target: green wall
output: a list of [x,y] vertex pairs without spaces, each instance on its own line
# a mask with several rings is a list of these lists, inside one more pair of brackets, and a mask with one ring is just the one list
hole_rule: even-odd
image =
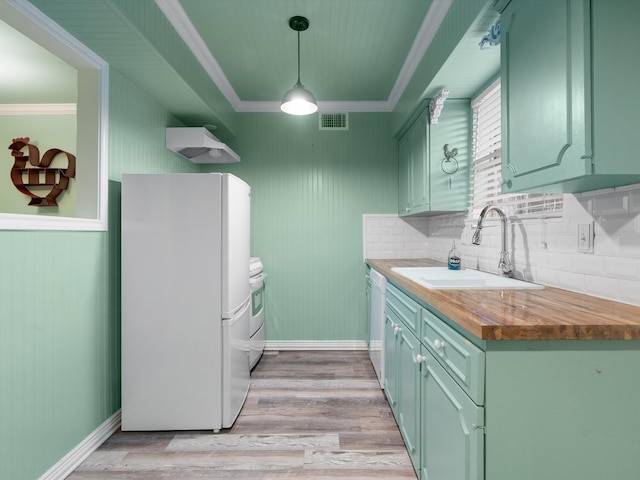
[[198,171],[197,167],[169,152],[164,146],[164,127],[175,120],[115,71],[110,72],[109,170],[111,179],[109,186],[109,232],[61,232],[0,231],[0,479],[21,480],[38,478],[120,408],[120,211],[119,178],[123,172],[136,171],[168,172],[173,171]]
[[[112,68],[110,76],[109,165],[109,232],[52,232],[0,231],[0,479],[22,480],[38,478],[120,408],[120,177],[124,172],[195,172],[207,170],[175,155],[164,147],[165,125],[176,125],[178,121]],[[268,272],[267,303],[267,335],[270,340],[365,340],[366,333],[362,252],[362,213],[394,213],[397,208],[397,162],[394,143],[391,139],[388,114],[351,114],[348,132],[319,132],[317,115],[299,118],[278,114],[242,114],[236,149],[242,156],[241,164],[216,167],[237,174],[252,186],[252,253],[263,257]]]
[[296,117],[278,113],[242,114],[237,143],[233,147],[242,157],[240,164],[214,166],[215,170],[233,172],[252,186],[252,255],[262,257],[267,274],[266,301],[266,337],[272,341],[309,340],[365,340],[367,330],[365,318],[362,218],[363,213],[397,213],[397,157],[395,143],[390,134],[390,114],[350,114],[348,131],[319,131],[317,114],[306,117]]

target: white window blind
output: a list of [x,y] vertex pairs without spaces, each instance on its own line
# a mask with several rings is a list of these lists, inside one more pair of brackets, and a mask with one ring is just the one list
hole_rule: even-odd
[[471,208],[471,215],[476,219],[484,207],[489,204],[499,205],[508,216],[529,217],[541,217],[558,216],[562,214],[562,194],[532,194],[528,193],[506,194],[501,193],[502,182],[501,167],[501,88],[500,83],[498,79],[472,102],[473,114],[473,149],[474,167],[473,200]]

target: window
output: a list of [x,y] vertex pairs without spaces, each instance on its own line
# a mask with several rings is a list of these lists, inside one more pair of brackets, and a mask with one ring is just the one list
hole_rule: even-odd
[[[107,159],[108,93],[108,64],[101,59],[30,3],[19,0],[0,1],[0,18],[5,36],[0,35],[7,44],[7,35],[11,34],[13,48],[0,51],[0,65],[10,59],[10,55],[18,51],[17,42],[24,47],[24,53],[19,56],[20,62],[30,62],[29,67],[13,68],[20,76],[16,79],[3,72],[0,106],[0,132],[4,152],[1,163],[8,173],[11,157],[7,149],[15,137],[34,137],[40,143],[41,155],[51,148],[60,148],[77,156],[77,167],[71,189],[62,194],[63,203],[43,211],[41,207],[27,206],[26,196],[16,190],[9,175],[0,179],[0,230],[73,230],[103,231],[107,229],[107,208],[108,182]],[[24,70],[39,80],[44,79],[44,89],[23,91],[21,87],[34,87],[24,76]],[[44,192],[50,187],[51,177],[34,176],[35,191],[45,185]],[[67,89],[72,84],[76,103],[72,104]],[[34,66],[45,67],[44,74],[35,74]],[[51,96],[52,87],[60,97]],[[68,79],[73,71],[74,83]]]
[[503,179],[501,173],[501,88],[499,79],[472,101],[473,117],[473,150],[474,166],[473,199],[471,207],[471,214],[473,218],[477,218],[483,208],[489,204],[499,205],[508,216],[527,217],[548,217],[562,215],[563,194],[534,194],[530,193],[508,194],[501,193]]

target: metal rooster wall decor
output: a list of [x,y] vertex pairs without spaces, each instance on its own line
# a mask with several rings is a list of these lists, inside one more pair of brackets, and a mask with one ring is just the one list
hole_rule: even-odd
[[[34,206],[57,206],[57,197],[69,186],[69,179],[75,177],[76,165],[76,157],[72,154],[57,148],[53,148],[46,151],[40,160],[40,149],[30,143],[30,137],[14,138],[9,148],[14,159],[14,163],[11,172],[11,179],[17,190],[31,198],[29,205]],[[67,157],[67,168],[51,168],[50,166],[55,157],[62,154]],[[44,187],[51,187],[49,192],[44,196],[37,195],[34,191],[42,191]],[[26,147],[27,153],[22,152]]]
[[441,162],[441,169],[445,174],[450,175],[456,173],[458,169],[458,160],[454,157],[458,154],[458,150],[456,147],[449,151],[449,145],[445,144],[443,148],[445,158]]

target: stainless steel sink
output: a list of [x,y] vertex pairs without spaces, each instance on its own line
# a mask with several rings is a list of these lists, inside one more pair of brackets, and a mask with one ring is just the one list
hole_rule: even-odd
[[544,286],[537,284],[480,271],[467,269],[455,270],[450,270],[445,267],[396,267],[391,270],[427,288],[440,290],[445,289],[542,289]]

